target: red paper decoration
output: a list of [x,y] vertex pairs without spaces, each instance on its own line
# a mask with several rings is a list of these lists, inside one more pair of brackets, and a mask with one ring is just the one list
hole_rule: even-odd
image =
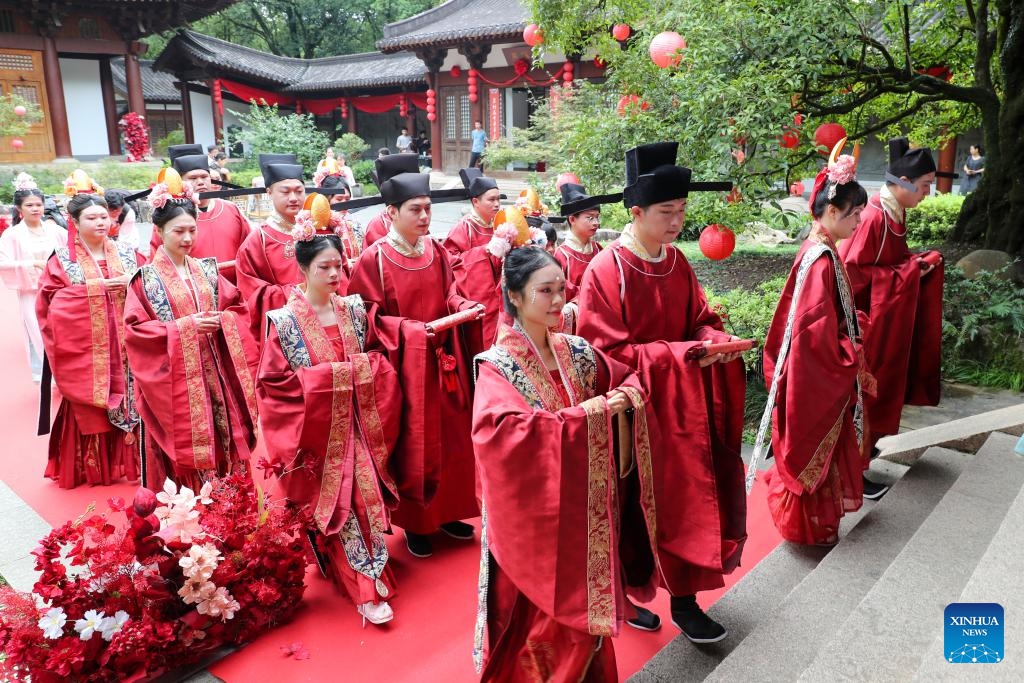
[[620,24],[613,25],[612,31],[612,35],[615,40],[622,42],[628,39],[633,31],[628,24]]
[[784,129],[784,131],[780,139],[780,146],[787,149],[794,149],[798,147],[800,139],[798,133],[794,130],[790,128]]
[[459,65],[455,65],[451,67],[450,72],[451,77],[456,79],[460,77],[462,73],[462,69]]
[[652,61],[661,68],[676,67],[681,61],[681,51],[686,48],[686,42],[680,34],[670,31],[666,31],[655,36],[650,43],[649,52]]
[[842,125],[835,123],[824,123],[817,128],[814,133],[814,138],[818,151],[828,155],[837,142],[848,135]]
[[699,240],[699,248],[706,257],[712,260],[721,260],[731,255],[735,247],[735,235],[728,227],[718,224],[710,224],[702,231]]
[[515,72],[518,77],[522,77],[530,71],[530,61],[525,58],[521,58],[514,61],[513,67]]
[[523,36],[524,42],[528,45],[532,47],[542,44],[544,39],[543,31],[536,23],[531,23],[524,28]]
[[600,57],[594,57],[593,64],[599,69],[603,70],[607,68],[607,62]]

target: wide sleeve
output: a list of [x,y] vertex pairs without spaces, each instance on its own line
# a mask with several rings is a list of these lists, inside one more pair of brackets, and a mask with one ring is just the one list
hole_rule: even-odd
[[273,267],[269,262],[261,241],[260,230],[254,230],[244,241],[237,254],[235,270],[237,287],[249,307],[252,338],[261,341],[266,338],[266,314],[270,311],[284,306],[288,300],[286,288],[276,283],[264,279],[264,273],[273,273]]

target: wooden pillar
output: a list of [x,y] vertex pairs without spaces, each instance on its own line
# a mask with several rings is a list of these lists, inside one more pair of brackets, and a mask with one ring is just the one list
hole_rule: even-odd
[[220,84],[214,79],[209,79],[208,83],[210,91],[214,133],[214,144],[219,144],[223,139],[223,132],[224,128],[223,121],[223,116],[217,103],[219,98]]
[[348,108],[347,117],[347,121],[348,133],[357,134],[357,110],[350,104]]
[[442,99],[439,87],[439,72],[435,70],[428,73],[428,87],[435,91],[435,116],[434,120],[429,122],[430,128],[430,134],[432,165],[432,169],[436,171],[443,171],[443,166],[442,159],[443,155],[442,134],[442,117],[445,110],[442,104]]
[[49,109],[50,121],[54,142],[54,150],[57,158],[70,158],[72,153],[66,106],[58,54],[55,39],[51,36],[43,36],[43,61],[44,79]]
[[192,115],[190,91],[187,82],[182,81],[177,84],[180,91],[182,111],[182,118],[185,143],[190,144],[194,144],[194,127]]
[[[957,137],[955,135],[940,147],[938,158],[938,170],[944,172],[955,172],[956,160]],[[949,194],[952,190],[953,178],[944,177],[938,177],[936,181],[936,189],[938,194]]]
[[125,73],[128,107],[129,111],[145,116],[145,102],[142,87],[141,71],[134,43],[129,43],[125,55]]
[[116,98],[109,57],[99,60],[101,94],[103,102],[109,154],[114,157],[121,154],[120,137],[117,122]]

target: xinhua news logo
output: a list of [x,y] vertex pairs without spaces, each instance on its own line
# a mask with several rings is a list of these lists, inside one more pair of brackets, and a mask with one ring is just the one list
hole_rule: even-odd
[[1004,608],[997,603],[952,603],[947,606],[944,613],[944,649],[947,662],[958,664],[992,664],[1001,662],[1005,656],[1004,647]]

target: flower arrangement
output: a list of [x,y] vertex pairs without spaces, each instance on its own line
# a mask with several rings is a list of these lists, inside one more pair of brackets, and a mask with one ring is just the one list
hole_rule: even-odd
[[[270,505],[247,475],[234,475],[205,484],[198,493],[168,481],[160,493],[139,489],[131,506],[111,498],[109,514],[87,514],[52,531],[33,553],[41,575],[30,595],[6,587],[0,590],[0,679],[43,681],[134,681],[153,677],[168,670],[199,661],[223,645],[245,643],[290,616],[303,596],[307,548],[296,511]],[[116,525],[113,517],[126,514],[127,524]]]
[[190,201],[195,204],[198,204],[199,198],[193,187],[192,183],[185,181],[180,184],[180,191],[174,193],[166,182],[158,182],[152,186],[148,199],[151,206],[155,209],[162,208],[169,200],[176,199],[184,199]]
[[127,112],[118,122],[119,129],[123,134],[127,157],[127,161],[131,162],[144,161],[150,156],[150,148],[149,131],[143,116],[135,112]]
[[18,174],[12,182],[16,191],[22,191],[38,189],[38,186],[33,176],[25,172],[19,172]]
[[856,172],[857,160],[851,155],[840,155],[828,168],[828,178],[831,182],[839,185],[848,183],[856,179]]

